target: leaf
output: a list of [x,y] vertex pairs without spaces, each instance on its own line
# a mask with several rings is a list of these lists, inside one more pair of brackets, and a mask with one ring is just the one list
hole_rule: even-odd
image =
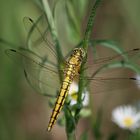
[[89,44],[93,49],[94,52],[96,52],[92,54],[95,55],[96,55],[97,51],[96,50],[97,47],[102,47],[111,49],[115,51],[119,54],[122,54],[123,56],[126,54],[123,55],[124,51],[125,50],[121,47],[120,46],[119,44],[114,41],[110,40],[91,40],[90,39]]

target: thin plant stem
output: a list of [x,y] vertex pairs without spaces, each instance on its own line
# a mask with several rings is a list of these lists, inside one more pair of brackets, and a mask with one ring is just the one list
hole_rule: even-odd
[[[89,43],[90,38],[94,23],[94,21],[96,14],[97,9],[101,1],[102,0],[96,0],[95,4],[93,4],[93,5],[90,16],[88,20],[87,26],[86,28],[85,35],[83,41],[83,46],[82,46],[85,51],[86,55],[87,53],[87,51]],[[79,104],[82,108],[81,103],[82,105],[82,92],[84,89],[85,81],[81,80],[80,79],[79,86],[78,99],[78,103],[76,104]],[[84,77],[84,71],[81,71],[80,74],[81,79],[84,79],[81,77]],[[75,112],[77,112],[75,116],[76,116],[76,119],[80,111],[80,109],[79,109]],[[82,70],[84,66],[84,65],[85,64],[83,63],[81,67]],[[85,59],[84,63],[85,62],[86,62],[86,57]]]
[[87,53],[87,52],[89,41],[93,27],[96,14],[96,11],[100,4],[101,0],[96,0],[95,4],[93,5],[89,19],[87,25],[84,38],[83,41],[83,47],[86,53]]

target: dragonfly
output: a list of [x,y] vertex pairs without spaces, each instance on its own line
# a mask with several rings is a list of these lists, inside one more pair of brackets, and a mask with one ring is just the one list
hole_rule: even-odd
[[[98,72],[102,70],[106,76],[106,71],[110,74],[109,67],[112,72],[115,67],[115,72],[118,71],[117,67],[121,68],[124,67],[128,67],[129,69],[129,64],[124,61],[126,58],[135,58],[140,52],[139,48],[134,49],[111,56],[103,58],[97,59],[93,61],[87,58],[86,64],[84,68],[80,69],[86,55],[82,47],[79,44],[77,47],[71,48],[66,52],[62,56],[64,57],[58,57],[57,47],[61,46],[56,45],[53,39],[49,25],[46,16],[41,16],[35,21],[29,17],[25,17],[24,20],[25,27],[28,32],[27,39],[27,43],[26,47],[20,47],[17,49],[7,49],[6,54],[11,58],[18,63],[17,60],[22,60],[23,67],[25,76],[30,85],[38,92],[48,97],[57,97],[55,105],[49,122],[47,130],[50,131],[55,123],[60,112],[61,111],[69,91],[70,86],[74,79],[78,77],[80,81],[81,80],[85,80],[85,88],[89,83],[92,84],[93,82],[95,87],[100,86],[100,88],[95,89],[94,92],[103,92],[112,90],[116,89],[120,87],[125,89],[125,85],[121,85],[121,81],[126,82],[131,84],[134,82],[138,81],[138,79],[134,77],[129,76],[123,77],[105,77],[99,76]],[[101,85],[110,84],[114,84],[111,89],[103,89]],[[84,70],[86,74],[84,77],[80,77],[80,72]],[[89,66],[87,62],[90,62]],[[59,90],[59,94],[57,94]]]

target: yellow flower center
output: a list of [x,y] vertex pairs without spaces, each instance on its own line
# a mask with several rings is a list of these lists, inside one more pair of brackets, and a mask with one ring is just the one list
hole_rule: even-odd
[[128,116],[129,117],[125,117],[123,121],[124,125],[127,127],[129,127],[133,125],[134,123],[134,121],[132,117]]
[[71,93],[71,96],[73,100],[77,101],[78,96],[77,93],[78,92],[75,92]]

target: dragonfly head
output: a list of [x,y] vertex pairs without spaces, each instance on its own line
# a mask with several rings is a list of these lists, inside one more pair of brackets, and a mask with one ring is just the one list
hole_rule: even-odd
[[75,48],[73,51],[72,55],[77,56],[81,58],[83,61],[83,59],[85,56],[85,51],[81,48]]

